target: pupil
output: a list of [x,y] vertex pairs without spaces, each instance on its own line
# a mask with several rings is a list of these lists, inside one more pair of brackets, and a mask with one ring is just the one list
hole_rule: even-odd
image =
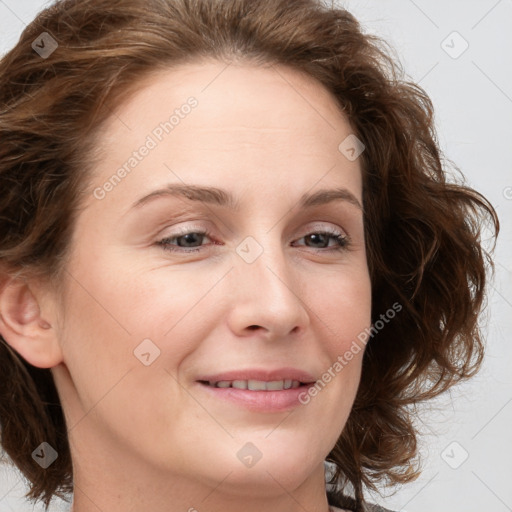
[[325,245],[326,241],[326,236],[322,234],[311,234],[310,236],[309,234],[309,239],[314,243],[320,243],[323,247],[327,246]]
[[[187,246],[185,247],[191,246],[188,244],[193,244],[201,241],[201,239],[202,235],[195,233],[190,233],[181,237],[180,238],[178,245],[181,246]],[[185,243],[181,243],[181,240],[185,240]]]

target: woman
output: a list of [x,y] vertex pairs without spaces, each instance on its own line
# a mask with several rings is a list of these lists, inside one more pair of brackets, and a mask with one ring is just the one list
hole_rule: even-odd
[[[355,19],[345,10],[328,8],[313,0],[66,0],[42,12],[0,63],[0,234],[1,289],[0,296],[1,369],[0,415],[3,448],[31,483],[30,498],[44,500],[73,491],[72,512],[146,510],[339,511],[374,510],[364,499],[364,489],[375,489],[380,482],[403,483],[415,478],[416,437],[410,405],[436,396],[479,369],[483,351],[477,320],[484,297],[488,258],[480,243],[480,225],[489,218],[498,231],[497,215],[486,199],[474,190],[446,181],[433,128],[431,103],[421,88],[400,80],[399,71],[376,38],[363,34]],[[326,489],[325,463],[335,467]]]

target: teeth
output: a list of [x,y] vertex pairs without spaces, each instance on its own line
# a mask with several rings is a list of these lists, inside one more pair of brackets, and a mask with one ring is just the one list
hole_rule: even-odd
[[248,382],[248,389],[253,391],[260,390],[266,390],[266,382],[264,381],[250,380]]
[[267,382],[266,385],[266,389],[269,390],[283,390],[284,386],[284,381],[280,380],[282,381],[275,381]]
[[277,391],[285,389],[296,388],[300,387],[300,382],[296,380],[286,379],[287,380],[271,381],[245,380],[223,381],[214,382],[210,380],[209,385],[213,387],[224,388],[228,388],[230,387],[238,389],[247,389],[253,391]]

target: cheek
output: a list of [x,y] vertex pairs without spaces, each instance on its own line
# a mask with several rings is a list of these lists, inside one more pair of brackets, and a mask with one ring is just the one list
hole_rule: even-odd
[[118,260],[109,264],[98,259],[95,264],[80,268],[80,272],[70,269],[74,278],[70,282],[65,314],[65,329],[62,333],[64,356],[78,390],[84,393],[83,400],[86,406],[92,405],[118,380],[129,371],[142,372],[141,378],[147,378],[146,369],[168,371],[174,374],[180,363],[206,339],[219,315],[210,291],[223,275],[211,272],[191,281],[190,270],[169,272],[163,282],[162,271],[136,271],[127,264],[128,271],[122,271],[124,267]]
[[[336,424],[344,424],[352,405],[360,380],[362,361],[368,332],[371,325],[371,285],[369,275],[365,267],[358,270],[352,267],[350,271],[339,270],[329,279],[324,279],[322,287],[309,285],[304,293],[312,313],[310,317],[315,325],[317,333],[321,332],[321,344],[328,360],[323,363],[322,374],[315,389],[303,398],[306,403],[316,401],[316,407],[322,400],[333,405],[324,414]],[[317,395],[323,397],[319,400],[315,399]]]
[[304,291],[304,301],[312,310],[311,320],[323,325],[332,349],[343,350],[348,342],[356,337],[363,331],[371,325],[371,285],[369,275],[366,269],[362,265],[361,269],[353,268],[343,268],[339,269],[315,284],[313,279]]
[[202,308],[212,307],[212,303],[207,301],[204,307],[199,298],[212,286],[208,279],[198,287],[186,286],[186,279],[175,279],[172,286],[167,286],[149,272],[144,275],[118,271],[104,264],[82,268],[81,274],[70,269],[75,279],[70,280],[68,298],[65,306],[64,327],[60,334],[65,362],[72,380],[63,398],[72,405],[68,410],[71,426],[76,424],[83,430],[91,422],[100,422],[107,431],[113,428],[129,437],[123,426],[131,425],[135,433],[144,428],[144,422],[133,418],[149,418],[163,428],[169,429],[167,413],[172,410],[175,423],[181,422],[175,405],[183,401],[183,392],[173,379],[180,364],[207,335],[208,331],[203,321]]

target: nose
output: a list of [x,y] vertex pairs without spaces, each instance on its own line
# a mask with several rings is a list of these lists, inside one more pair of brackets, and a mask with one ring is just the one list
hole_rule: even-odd
[[272,254],[267,250],[255,261],[249,264],[240,258],[236,262],[234,271],[230,277],[235,281],[231,286],[230,309],[228,316],[228,323],[231,330],[238,336],[245,336],[259,334],[270,340],[284,338],[292,334],[296,336],[303,334],[310,322],[310,318],[306,302],[306,297],[301,296],[301,280],[297,272],[292,269],[282,250],[274,250]]

